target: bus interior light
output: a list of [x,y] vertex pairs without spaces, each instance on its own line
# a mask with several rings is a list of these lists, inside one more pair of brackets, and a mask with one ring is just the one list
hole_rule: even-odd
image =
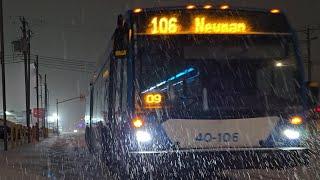
[[139,117],[134,117],[136,118],[132,119],[132,123],[133,127],[138,128],[142,127],[144,124],[144,123],[143,119]]
[[300,116],[294,116],[289,119],[289,120],[291,124],[295,125],[299,125],[303,123],[303,118]]

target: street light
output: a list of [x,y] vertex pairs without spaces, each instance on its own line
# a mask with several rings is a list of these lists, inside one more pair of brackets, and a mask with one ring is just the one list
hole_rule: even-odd
[[59,114],[54,113],[50,116],[48,116],[48,123],[54,123],[56,120],[57,124],[59,119],[60,119],[58,115]]
[[82,100],[85,99],[85,95],[81,94],[79,95],[81,96],[70,98],[71,99],[67,99],[60,101],[59,102],[57,98],[56,101],[56,115],[57,115],[56,119],[57,131],[58,136],[59,134],[59,126],[58,122],[59,124],[58,119],[59,119],[58,116],[59,116],[58,111],[58,106],[59,104],[71,101],[78,99]]
[[58,115],[55,113],[52,114],[52,115],[48,117],[48,121],[51,123],[53,123],[57,120],[55,119],[59,119]]

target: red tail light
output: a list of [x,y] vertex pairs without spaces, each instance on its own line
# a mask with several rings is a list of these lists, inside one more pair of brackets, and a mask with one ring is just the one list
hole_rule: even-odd
[[320,113],[320,105],[319,105],[315,108],[315,112]]

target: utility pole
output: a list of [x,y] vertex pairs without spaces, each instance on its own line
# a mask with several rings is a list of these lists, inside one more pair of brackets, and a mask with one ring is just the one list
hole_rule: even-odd
[[309,25],[306,30],[307,32],[306,31],[307,41],[307,60],[308,66],[307,64],[308,68],[308,81],[311,81],[312,79],[311,80],[312,76],[312,68],[311,53],[311,41],[310,34],[310,30]]
[[48,128],[48,126],[46,126],[46,121],[47,122],[48,122],[47,117],[48,108],[47,110],[48,100],[48,94],[47,90],[48,92],[47,85],[47,76],[45,73],[45,82],[44,87],[45,85],[44,89],[45,87],[45,100],[44,104],[45,102],[44,107],[45,109],[44,122],[43,126],[45,131],[45,137],[48,137],[47,130],[46,132],[46,127]]
[[310,28],[309,24],[306,29],[302,31],[304,32],[306,36],[307,50],[307,61],[308,77],[308,81],[312,81],[312,66],[313,62],[312,64],[311,51],[311,45],[312,45],[311,43],[312,41],[317,39],[319,37],[312,37],[312,35],[313,31],[320,30],[319,28]]
[[27,31],[26,29],[27,23],[24,17],[23,16],[20,20],[22,24],[21,31],[22,29],[22,47],[24,59],[25,78],[25,86],[26,104],[26,119],[28,135],[28,143],[31,143],[31,138],[30,119],[30,96],[29,71],[30,64],[28,64],[29,62],[28,58],[29,52],[28,54],[29,49],[28,45],[30,44],[26,42],[28,41],[27,35]]
[[3,7],[2,0],[0,0],[0,21],[0,29],[1,47],[1,60],[2,78],[2,94],[3,112],[3,117],[4,135],[4,151],[7,151],[8,136],[7,135],[7,127],[6,110],[6,90],[5,73],[5,68],[4,51],[4,40],[3,16]]
[[50,92],[48,88],[47,91],[47,103],[46,101],[47,105],[47,107],[46,114],[47,112],[46,121],[46,125],[47,129],[49,129],[48,114],[48,113],[50,110],[50,106],[48,106],[50,103]]
[[59,117],[58,110],[58,105],[59,103],[57,98],[56,101],[56,111],[57,117],[56,121],[57,135],[59,135],[59,125],[58,121]]
[[41,115],[42,119],[41,117],[42,127],[41,125],[42,132],[42,136],[45,137],[44,134],[44,118],[45,114],[43,106],[43,82],[42,77],[39,73],[40,81],[40,101]]
[[37,130],[37,134],[36,137],[38,142],[40,140],[39,135],[40,135],[39,130],[39,117],[40,113],[39,108],[39,69],[38,54],[36,57],[36,61],[35,66],[36,64],[35,68],[36,66],[36,96],[37,112],[37,127],[36,125]]
[[[30,88],[31,86],[30,81],[31,77],[30,72],[31,67],[30,69],[31,59],[31,48],[30,44],[31,36],[31,31],[32,30],[28,29],[27,34],[27,40],[28,46],[27,44],[28,50],[27,49],[28,54],[27,52],[28,57],[27,59],[28,63],[27,61],[28,69],[28,92],[27,90],[28,94],[28,102],[29,118],[29,127],[31,128],[32,112],[30,106]],[[30,131],[30,141],[31,139],[31,130]]]

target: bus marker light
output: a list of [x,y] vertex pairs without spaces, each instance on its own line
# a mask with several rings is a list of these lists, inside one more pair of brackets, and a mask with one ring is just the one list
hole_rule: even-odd
[[196,7],[193,5],[189,5],[185,8],[190,9],[194,9]]
[[280,13],[280,10],[278,9],[271,9],[270,12],[274,14],[276,14]]
[[212,5],[206,5],[202,8],[207,9],[211,9],[212,7]]
[[142,9],[141,8],[137,8],[133,10],[134,13],[138,13],[142,12]]
[[143,126],[144,124],[144,122],[141,118],[137,117],[132,120],[132,124],[135,128],[139,128]]
[[225,10],[230,8],[229,5],[224,5],[220,6],[220,9]]
[[294,116],[289,119],[289,120],[291,124],[295,125],[299,125],[303,123],[303,121],[302,117],[298,116]]

